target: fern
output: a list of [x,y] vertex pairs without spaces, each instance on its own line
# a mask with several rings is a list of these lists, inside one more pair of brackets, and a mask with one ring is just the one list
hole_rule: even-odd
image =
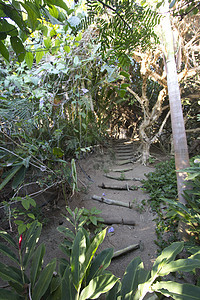
[[154,31],[155,25],[159,23],[159,16],[148,7],[143,7],[135,3],[135,0],[114,0],[116,1],[108,0],[103,1],[101,0],[87,0],[88,12],[88,16],[85,21],[85,26],[90,24],[95,21],[97,24],[99,31],[101,43],[101,50],[104,55],[109,48],[118,57],[123,56],[124,62],[134,49],[139,46],[144,50],[151,46],[152,37],[156,43],[158,39]]

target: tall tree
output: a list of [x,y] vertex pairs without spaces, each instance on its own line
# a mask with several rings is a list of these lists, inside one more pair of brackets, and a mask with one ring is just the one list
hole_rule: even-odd
[[171,116],[172,130],[174,147],[175,157],[175,162],[177,173],[177,178],[178,196],[181,203],[185,204],[186,202],[182,194],[184,189],[185,183],[184,181],[186,174],[179,171],[184,168],[189,167],[189,159],[187,142],[184,123],[181,101],[177,72],[175,58],[173,36],[171,25],[169,8],[169,4],[168,0],[164,0],[163,4],[160,8],[162,15],[161,22],[162,34],[163,40],[162,40],[165,59],[166,64],[167,78],[167,82],[169,99]]

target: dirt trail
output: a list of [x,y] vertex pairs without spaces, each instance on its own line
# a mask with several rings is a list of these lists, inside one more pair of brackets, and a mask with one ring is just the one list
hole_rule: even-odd
[[[94,207],[102,211],[101,216],[106,219],[115,218],[122,220],[131,220],[135,222],[135,226],[119,224],[108,225],[108,229],[113,226],[114,232],[107,235],[104,241],[98,250],[98,252],[111,247],[116,251],[133,244],[141,244],[140,248],[112,260],[109,270],[121,279],[127,266],[134,257],[140,256],[146,268],[150,269],[157,255],[157,248],[154,242],[156,238],[155,231],[155,224],[153,220],[154,216],[151,212],[147,204],[143,205],[142,201],[149,198],[140,188],[133,190],[130,189],[131,186],[141,186],[141,182],[133,180],[116,180],[106,177],[105,174],[114,177],[121,177],[121,179],[145,178],[144,174],[153,171],[152,167],[143,166],[135,161],[134,153],[136,153],[137,144],[132,143],[128,143],[124,140],[119,140],[118,142],[112,141],[107,150],[99,150],[76,162],[78,177],[79,178],[78,185],[79,190],[73,197],[68,199],[68,205],[73,209],[76,207],[84,207],[90,209]],[[44,265],[55,257],[63,257],[63,253],[59,249],[59,245],[63,240],[63,236],[55,229],[60,225],[71,227],[63,215],[66,215],[66,203],[62,197],[58,200],[57,206],[53,209],[51,204],[43,207],[43,215],[48,221],[46,226],[43,226],[40,242],[44,242],[46,247],[46,253],[44,259]],[[92,199],[93,194],[94,195],[119,201],[132,205],[132,208],[106,204]],[[124,186],[130,188],[125,190],[103,189],[98,186],[103,184],[107,185]],[[0,259],[6,263],[7,259],[0,254]],[[116,171],[116,169],[131,169],[123,172]],[[130,160],[129,163],[123,164],[125,161]],[[58,196],[55,190],[56,200]]]
[[[151,212],[147,204],[143,205],[144,199],[148,199],[148,195],[139,188],[135,190],[124,190],[104,189],[99,187],[99,185],[119,186],[121,187],[141,186],[141,182],[133,179],[145,179],[144,174],[153,171],[153,168],[141,165],[140,163],[132,162],[136,160],[134,156],[136,144],[129,143],[125,140],[119,140],[111,143],[109,149],[97,154],[93,154],[85,159],[81,160],[77,166],[79,182],[79,186],[82,191],[79,195],[78,199],[75,197],[70,204],[73,207],[77,206],[91,209],[93,206],[102,211],[101,216],[105,219],[116,218],[120,220],[135,220],[135,226],[116,224],[109,225],[108,230],[111,226],[115,231],[107,235],[99,250],[112,247],[116,251],[133,244],[140,244],[140,248],[130,252],[112,260],[111,266],[109,268],[115,275],[121,278],[130,261],[136,256],[140,256],[146,268],[150,269],[157,255],[157,248],[154,242],[156,238],[155,231],[155,224],[153,220],[154,216]],[[120,201],[132,205],[132,209],[125,207],[106,204],[92,199],[93,195]],[[119,177],[124,180],[117,180],[106,177],[105,175],[113,177]],[[115,170],[123,170],[130,169],[129,171],[120,172]],[[86,185],[87,187],[86,192],[83,192]],[[129,160],[129,163],[123,164]],[[126,180],[126,178],[131,179],[133,180]]]

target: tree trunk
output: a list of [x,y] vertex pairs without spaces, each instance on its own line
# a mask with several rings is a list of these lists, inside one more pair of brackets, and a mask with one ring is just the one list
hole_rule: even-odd
[[182,109],[178,79],[175,60],[173,41],[173,35],[171,26],[169,8],[169,4],[168,0],[165,0],[161,9],[162,14],[163,16],[161,21],[164,52],[166,63],[167,78],[168,92],[170,106],[172,129],[173,140],[175,157],[175,162],[177,173],[177,184],[179,201],[184,204],[186,203],[186,200],[184,199],[182,194],[185,187],[185,183],[184,181],[186,174],[177,171],[184,168],[189,167],[189,159],[187,143]]

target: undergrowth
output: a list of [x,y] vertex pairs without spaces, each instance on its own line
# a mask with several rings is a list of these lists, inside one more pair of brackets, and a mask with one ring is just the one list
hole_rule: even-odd
[[[199,199],[200,191],[200,160],[199,155],[191,159],[189,168],[180,171],[187,173],[186,184],[186,188],[183,195],[186,201],[185,205],[179,202],[177,196],[176,173],[174,160],[163,162],[156,165],[156,170],[146,175],[147,179],[143,181],[143,189],[151,195],[148,201],[151,208],[156,214],[155,220],[156,222],[156,228],[157,240],[154,242],[159,246],[161,250],[173,242],[179,239],[178,234],[178,224],[180,219],[185,223],[187,227],[188,239],[187,244],[189,248],[200,244],[200,237],[199,233],[200,225],[200,197]],[[165,237],[167,232],[167,238]]]
[[[148,201],[152,211],[156,213],[156,216],[154,220],[156,223],[156,231],[157,239],[155,242],[159,247],[159,252],[174,241],[178,240],[178,231],[177,229],[179,217],[176,215],[171,215],[166,213],[167,206],[163,199],[166,198],[175,201],[177,197],[177,188],[175,166],[175,162],[173,158],[172,160],[163,162],[157,164],[154,172],[151,172],[145,175],[147,179],[142,181],[143,185],[142,189],[148,193],[150,197]],[[169,233],[167,236],[167,241],[164,237],[165,233]]]

